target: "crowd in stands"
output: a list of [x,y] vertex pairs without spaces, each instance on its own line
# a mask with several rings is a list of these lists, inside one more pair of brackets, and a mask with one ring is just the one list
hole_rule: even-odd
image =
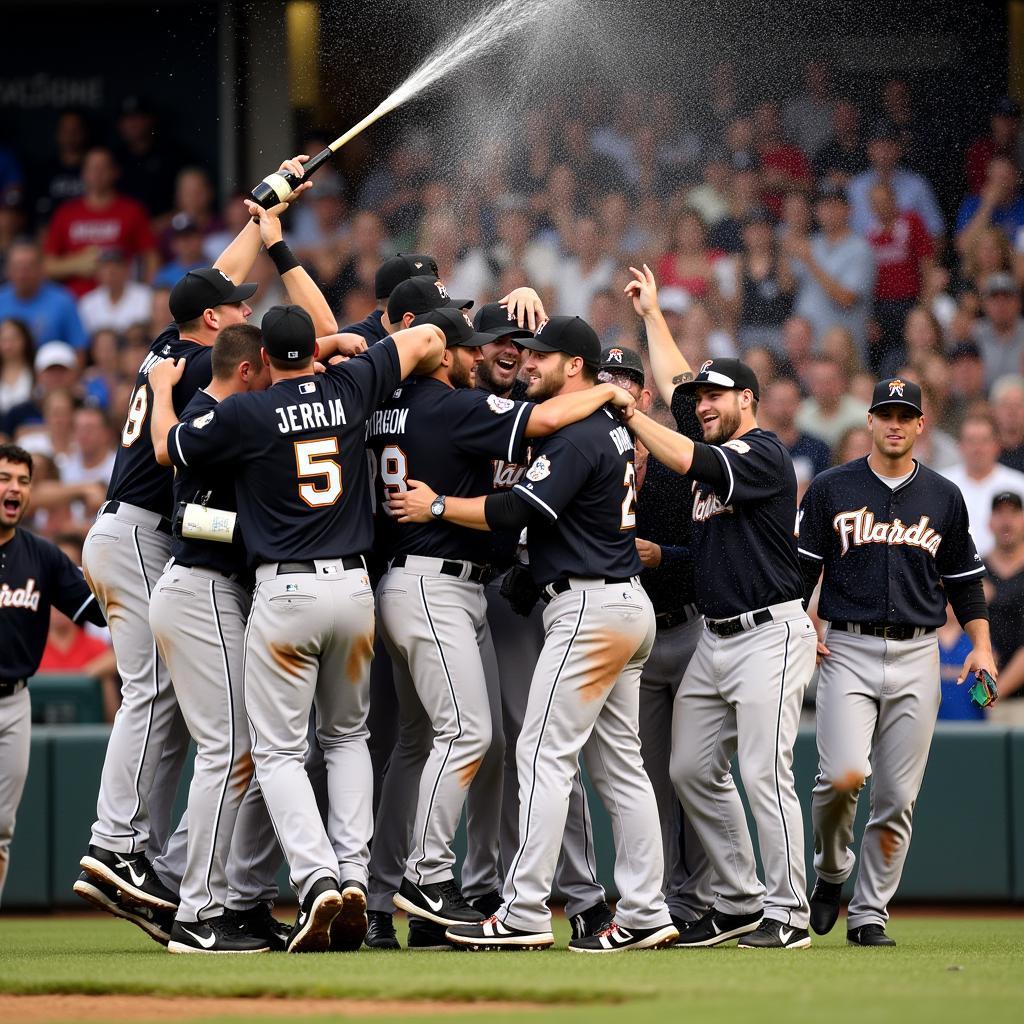
[[[995,641],[1007,688],[1024,682],[1024,202],[1020,187],[1024,150],[1021,108],[1007,97],[939,153],[908,83],[897,78],[851,97],[834,88],[825,65],[810,63],[793,95],[741,97],[736,68],[725,62],[713,70],[702,102],[686,106],[670,92],[621,91],[601,104],[554,101],[484,152],[441,163],[427,135],[405,134],[351,181],[326,166],[287,224],[290,245],[320,283],[342,325],[362,319],[376,304],[372,280],[382,257],[401,250],[431,253],[451,294],[489,302],[522,283],[538,288],[550,313],[584,315],[607,344],[646,349],[624,289],[630,264],[654,269],[666,318],[689,363],[738,354],[751,363],[761,380],[760,424],[781,436],[795,457],[802,485],[828,466],[867,454],[870,439],[863,425],[874,379],[905,375],[923,386],[927,427],[916,451],[924,463],[954,479],[965,495],[978,550],[990,567]],[[153,336],[169,321],[168,290],[185,271],[211,262],[248,216],[237,195],[218,199],[208,170],[178,164],[151,108],[129,99],[108,133],[75,110],[57,116],[49,154],[20,152],[14,139],[0,146],[0,433],[31,450],[37,464],[32,529],[67,540],[82,536],[102,502],[135,373]],[[253,321],[283,296],[274,268],[265,258],[257,266]],[[953,662],[960,637],[954,622],[942,644]],[[956,164],[938,188],[935,168]],[[316,153],[325,140],[309,138],[302,151]]]

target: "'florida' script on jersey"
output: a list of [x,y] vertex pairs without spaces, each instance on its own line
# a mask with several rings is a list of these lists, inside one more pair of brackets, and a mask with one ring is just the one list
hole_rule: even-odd
[[922,515],[917,523],[907,526],[897,517],[892,523],[876,521],[873,513],[866,506],[854,511],[841,512],[833,518],[833,527],[842,542],[842,556],[847,553],[851,545],[856,546],[878,543],[890,545],[904,545],[922,548],[935,558],[943,536],[929,526],[930,517]]
[[40,594],[36,587],[36,582],[34,578],[29,578],[24,587],[12,588],[6,583],[0,586],[0,607],[27,608],[38,612],[40,598]]

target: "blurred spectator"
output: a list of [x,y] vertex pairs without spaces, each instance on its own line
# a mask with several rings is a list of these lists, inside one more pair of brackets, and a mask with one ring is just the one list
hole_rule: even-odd
[[597,333],[603,347],[610,345],[619,345],[634,348],[635,342],[631,332],[633,325],[633,319],[627,316],[627,306],[621,294],[617,295],[609,289],[594,293],[589,307],[584,317]]
[[805,65],[802,91],[792,98],[786,107],[784,119],[787,137],[812,161],[828,142],[832,134],[837,102],[832,93],[828,67],[824,61],[811,61]]
[[[161,256],[165,259],[181,259],[175,249],[175,238],[183,224],[189,224],[198,234],[203,245],[207,239],[223,230],[224,224],[214,209],[215,192],[206,170],[198,167],[186,167],[177,174],[174,195],[174,212],[159,240]],[[322,179],[317,178],[317,188],[322,184]],[[210,265],[203,261],[198,265]]]
[[995,226],[981,229],[972,236],[970,243],[963,251],[960,270],[961,281],[966,288],[973,289],[979,294],[983,291],[985,283],[991,275],[999,273],[1009,273],[1012,267],[1012,254],[1010,244],[1005,234]]
[[930,233],[937,238],[944,233],[944,222],[930,184],[919,174],[901,165],[902,150],[898,128],[890,121],[878,121],[868,136],[868,157],[872,168],[855,176],[847,186],[851,209],[850,227],[857,234],[865,237],[873,222],[874,216],[870,201],[870,193],[873,186],[880,183],[889,185],[893,190],[898,210],[916,212]]
[[904,361],[915,368],[923,365],[928,356],[937,355],[944,358],[944,348],[941,327],[931,311],[919,304],[911,308],[907,314],[903,325],[901,342],[899,349],[904,359],[883,365],[880,373],[881,377],[893,376],[898,365]]
[[429,172],[432,157],[429,142],[425,137],[407,135],[365,178],[357,195],[356,206],[362,210],[373,210],[381,219],[388,233],[393,236],[409,230],[415,225],[420,211],[419,189]]
[[98,286],[82,297],[78,305],[79,315],[89,336],[104,328],[123,332],[133,325],[148,322],[152,303],[150,286],[131,280],[131,267],[123,252],[114,246],[101,251],[97,268]]
[[869,362],[881,377],[887,376],[885,367],[887,358],[901,361],[900,349],[904,323],[920,292],[923,277],[934,252],[933,240],[923,222],[914,211],[898,211],[892,186],[878,182],[869,192],[874,221],[866,238],[873,249],[877,270],[874,297],[874,319],[878,327],[878,339],[869,346]]
[[535,288],[545,288],[556,284],[558,269],[558,254],[553,246],[532,239],[532,226],[527,202],[522,196],[507,194],[499,203],[497,224],[498,242],[490,251],[490,259],[499,274],[512,267],[521,268]]
[[259,285],[254,297],[248,303],[253,309],[247,321],[256,326],[260,325],[263,316],[271,306],[287,302],[287,294],[273,263],[265,251],[260,254],[247,278]]
[[709,113],[708,134],[716,136],[722,132],[739,108],[740,103],[736,80],[736,71],[734,63],[730,60],[720,60],[711,70],[709,78],[709,92],[706,109]]
[[702,183],[687,191],[686,204],[698,212],[704,223],[712,228],[725,218],[729,211],[730,165],[726,154],[722,151],[715,149],[707,156],[703,169]]
[[1020,291],[1014,279],[1007,273],[992,274],[984,283],[982,306],[984,316],[973,325],[973,338],[979,347],[985,366],[986,385],[991,386],[998,377],[1022,372],[1022,358],[1024,354],[1024,321],[1021,317],[1021,302]]
[[1002,231],[1009,241],[1015,241],[1024,223],[1024,199],[1020,192],[1020,174],[1016,164],[1012,159],[1004,156],[995,156],[989,162],[983,187],[979,193],[967,196],[960,205],[955,224],[957,249],[962,253],[968,251],[976,235],[986,228],[995,227]]
[[814,360],[810,365],[808,377],[809,397],[802,402],[795,421],[801,431],[819,438],[834,447],[844,431],[851,426],[862,426],[866,423],[867,407],[848,393],[847,387],[848,381],[839,363],[823,357]]
[[563,163],[573,168],[577,175],[582,189],[588,194],[588,199],[593,199],[595,193],[606,193],[620,190],[624,184],[621,174],[615,161],[606,156],[594,152],[591,147],[588,127],[581,118],[575,117],[569,119],[564,125],[561,136],[555,139],[552,158],[555,163]]
[[617,269],[611,257],[605,254],[597,222],[593,217],[583,217],[576,221],[571,234],[566,240],[570,257],[561,264],[557,279],[557,314],[569,316],[585,316],[595,293],[610,288]]
[[781,245],[787,238],[808,239],[814,228],[814,217],[811,199],[806,190],[796,189],[787,193],[783,200],[781,218],[775,230],[777,240]]
[[843,465],[856,459],[868,457],[872,449],[872,438],[871,433],[865,425],[860,426],[852,426],[843,431],[836,442],[834,448],[833,465]]
[[490,294],[493,278],[486,257],[479,248],[471,248],[460,254],[461,234],[458,222],[453,214],[437,212],[429,215],[423,220],[416,250],[434,257],[438,267],[439,278],[445,282],[450,294],[459,298],[483,299]]
[[785,357],[794,374],[802,393],[806,394],[808,387],[807,381],[814,358],[815,342],[813,325],[803,316],[790,316],[783,325],[782,335]]
[[760,401],[758,409],[758,421],[760,426],[775,433],[790,452],[800,479],[810,479],[831,465],[831,452],[828,444],[816,437],[801,431],[796,424],[796,419],[801,403],[800,391],[795,381],[785,377],[778,377],[766,386],[762,384]]
[[54,460],[59,474],[67,459],[74,455],[76,448],[74,430],[75,399],[69,390],[58,388],[49,391],[39,402],[42,413],[42,423],[48,443],[48,452]]
[[845,188],[854,177],[868,169],[868,163],[860,133],[860,112],[858,106],[850,100],[840,100],[835,107],[832,134],[813,160],[814,175]]
[[337,254],[343,250],[349,239],[350,227],[347,215],[348,209],[344,199],[341,179],[336,175],[315,178],[314,187],[291,214],[293,219],[287,232],[287,240],[296,253],[304,259],[313,259],[320,270],[320,260],[337,259]]
[[[171,288],[189,271],[209,266],[205,252],[203,235],[196,224],[184,212],[173,215],[169,228],[172,259],[159,268],[153,279],[153,286]],[[91,297],[91,293],[81,301],[86,301]]]
[[992,500],[989,527],[994,543],[985,560],[988,573],[985,583],[986,596],[988,600],[992,643],[1000,668],[999,685],[1000,699],[988,715],[1000,724],[1021,726],[1024,722],[1024,629],[1024,504],[1021,491],[1006,491],[995,495]]
[[[34,359],[35,385],[32,395],[29,399],[10,408],[7,412],[2,431],[14,439],[22,427],[43,423],[43,404],[50,393],[56,391],[77,391],[79,364],[76,352],[64,341],[50,341],[39,347]],[[33,491],[33,500],[37,497]]]
[[818,338],[830,327],[840,325],[850,330],[863,354],[867,346],[867,326],[875,277],[874,258],[869,244],[850,230],[849,207],[843,190],[826,184],[820,187],[815,212],[821,230],[809,240],[789,235],[783,243],[783,250],[792,260],[793,272],[798,284],[795,312],[809,320]]
[[990,116],[990,134],[975,139],[968,148],[964,163],[965,173],[969,193],[981,193],[985,184],[989,162],[996,156],[1008,157],[1015,165],[1020,157],[1021,137],[1021,108],[1017,102],[1008,97],[1001,97],[993,107]]
[[59,114],[56,124],[54,140],[54,152],[50,154],[34,169],[31,180],[32,193],[31,199],[33,217],[41,223],[45,223],[59,204],[71,199],[78,198],[83,191],[81,172],[84,157],[90,142],[90,129],[84,113],[77,110],[66,110]]
[[1019,472],[1024,473],[1024,375],[1006,375],[996,380],[991,389],[991,409],[997,427],[1000,449],[999,462]]
[[62,482],[74,484],[89,483],[99,483],[106,487],[111,477],[115,453],[112,430],[104,412],[96,406],[84,405],[73,411],[73,447],[66,455],[57,457],[56,461]]
[[[173,194],[176,174],[180,164],[176,151],[166,143],[160,132],[156,113],[147,101],[139,97],[129,96],[124,99],[117,125],[118,141],[117,152],[121,173],[120,186],[125,194],[137,200],[154,216],[159,216],[169,211]],[[114,240],[109,240],[98,244],[114,244]]]
[[863,366],[858,347],[851,333],[843,327],[835,326],[830,328],[822,335],[818,348],[818,353],[821,358],[833,361],[839,365],[846,380],[851,382],[857,374],[862,373]]
[[727,124],[723,138],[732,170],[760,167],[756,144],[755,123],[752,113],[744,111],[734,113]]
[[118,247],[132,260],[139,258],[143,261],[145,278],[149,281],[156,269],[158,257],[146,210],[139,202],[117,193],[119,168],[110,150],[98,146],[86,153],[82,174],[84,193],[81,198],[67,201],[57,209],[50,223],[44,248],[46,255],[46,273],[65,282],[73,293],[80,297],[96,285],[95,274],[100,251],[107,247]]
[[369,210],[361,210],[352,219],[348,260],[343,263],[339,278],[338,295],[332,297],[332,308],[336,308],[349,290],[358,287],[373,289],[376,272],[380,265],[384,252],[385,235],[383,223],[377,214]]
[[934,314],[944,333],[948,332],[957,309],[956,301],[949,292],[950,274],[946,268],[933,260],[923,268],[923,277],[920,302]]
[[[923,429],[915,444],[915,456],[921,463],[938,472],[954,468],[960,464],[960,453],[956,440],[942,429],[940,422],[941,410],[929,388],[922,386]],[[913,379],[918,376],[912,367],[903,367],[896,372],[896,376]]]
[[743,230],[743,250],[734,260],[731,287],[726,306],[733,322],[737,323],[737,338],[741,351],[764,344],[779,353],[783,350],[782,327],[792,312],[795,289],[795,282],[788,260],[778,252],[774,236],[772,220],[766,209],[758,209],[747,215]]
[[949,353],[949,377],[951,386],[949,422],[956,425],[957,433],[965,417],[988,402],[985,387],[985,367],[978,345],[972,341],[956,345]]
[[[227,199],[221,210],[222,229],[207,235],[204,240],[204,254],[208,265],[212,265],[231,241],[245,225],[250,216],[243,202],[243,198],[247,198],[247,194],[237,193]],[[305,201],[297,206],[293,213],[297,214],[305,208]],[[294,227],[294,220],[290,226]],[[313,190],[319,187],[318,183]]]
[[766,346],[760,345],[749,348],[743,355],[744,362],[750,367],[759,383],[762,392],[775,380],[780,376],[780,357],[777,352]]
[[727,253],[737,253],[743,248],[743,231],[746,220],[754,213],[764,209],[761,203],[763,181],[761,173],[756,163],[736,169],[731,179],[728,190],[728,206],[727,215],[716,226],[710,236],[710,248]]
[[707,306],[701,302],[691,302],[681,317],[678,333],[674,335],[677,344],[691,366],[699,366],[707,358],[724,358],[736,356],[736,347],[730,334],[725,330],[717,328]]
[[973,413],[962,422],[959,438],[959,444],[962,461],[961,465],[941,471],[960,488],[967,506],[971,531],[979,554],[983,558],[987,557],[994,545],[994,538],[989,525],[993,498],[1004,490],[1024,495],[1024,474],[998,463],[1000,448],[996,424],[990,415]]
[[33,388],[33,364],[35,349],[31,333],[24,321],[8,317],[0,322],[0,423],[11,408],[30,399]]
[[806,157],[797,146],[789,144],[783,137],[782,119],[778,104],[773,101],[764,101],[756,107],[754,118],[758,153],[764,180],[763,202],[777,217],[781,212],[782,198],[787,191],[794,188],[809,188],[813,183],[813,176]]
[[122,378],[120,363],[120,341],[117,333],[111,330],[99,330],[92,337],[89,348],[89,364],[83,376],[83,384],[87,401],[104,409],[109,408],[112,394],[117,384]]
[[85,348],[88,339],[77,312],[74,298],[68,290],[45,279],[43,256],[37,244],[27,240],[15,243],[8,254],[7,267],[8,283],[0,287],[0,319],[13,317],[25,322],[31,331],[36,344],[62,339],[78,349]]
[[715,266],[723,255],[720,251],[709,249],[707,245],[707,233],[703,222],[696,211],[684,208],[676,219],[671,232],[671,250],[663,256],[657,267],[656,276],[662,286],[682,288],[693,300],[707,301],[712,304],[718,303],[718,287],[715,275]]
[[[934,140],[937,136],[936,126],[928,123],[920,111],[915,109],[910,87],[904,79],[894,78],[884,82],[881,100],[882,119],[892,126],[905,166],[927,176],[927,170],[941,163],[934,151]],[[921,216],[928,224],[928,217]]]
[[971,653],[972,643],[961,627],[954,614],[951,606],[947,606],[946,623],[935,631],[938,643],[941,697],[938,715],[939,720],[968,721],[983,721],[986,713],[971,701],[969,694],[969,682],[961,685],[956,685],[965,660]]

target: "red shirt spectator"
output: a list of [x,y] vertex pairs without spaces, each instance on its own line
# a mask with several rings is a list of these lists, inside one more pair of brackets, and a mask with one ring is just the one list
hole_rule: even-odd
[[898,211],[891,189],[883,185],[877,185],[872,189],[871,200],[877,222],[868,230],[867,239],[874,252],[877,269],[875,298],[886,300],[907,300],[916,298],[920,291],[922,280],[922,263],[931,258],[934,252],[934,243],[924,223],[915,211]]
[[787,143],[783,138],[781,116],[777,102],[765,101],[758,106],[754,115],[758,154],[766,186],[763,196],[764,203],[776,218],[781,217],[783,197],[786,192],[793,188],[810,187],[813,183],[813,175],[808,160],[800,149]]
[[87,673],[93,666],[95,661],[110,650],[109,646],[101,640],[86,633],[85,630],[72,624],[73,632],[60,630],[56,635],[53,629],[49,635],[39,667],[38,673]]
[[89,151],[83,165],[84,197],[64,202],[56,211],[51,221],[44,247],[49,275],[60,280],[79,298],[97,285],[94,273],[102,249],[118,248],[130,259],[144,257],[148,278],[157,262],[154,239],[145,208],[135,200],[119,195],[114,188],[117,177],[117,166],[109,150],[97,148]]

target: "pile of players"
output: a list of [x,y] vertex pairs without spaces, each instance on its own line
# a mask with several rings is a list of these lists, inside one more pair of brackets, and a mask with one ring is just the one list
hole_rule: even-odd
[[[650,270],[635,270],[627,294],[646,330],[653,382],[675,414],[678,432],[649,420],[645,365],[629,349],[604,349],[583,319],[547,316],[531,288],[479,309],[447,292],[429,255],[395,255],[377,273],[378,311],[340,332],[324,299],[282,239],[280,213],[250,206],[254,216],[211,269],[190,272],[171,291],[172,325],[156,341],[140,369],[107,500],[85,542],[84,573],[108,620],[125,690],[106,756],[93,832],[75,892],[182,953],[398,949],[393,910],[408,913],[410,948],[541,949],[553,945],[549,897],[560,893],[572,924],[571,950],[592,953],[739,943],[750,948],[803,948],[836,923],[841,885],[853,872],[852,817],[872,759],[875,787],[847,936],[860,945],[886,945],[886,907],[898,884],[939,697],[935,627],[944,621],[947,596],[975,644],[963,672],[994,671],[977,561],[960,492],[911,458],[921,423],[920,392],[909,380],[880,382],[871,414],[872,456],[818,477],[804,501],[797,552],[795,472],[784,445],[756,424],[758,381],[737,359],[687,366],[662,319]],[[818,655],[823,666],[818,691],[821,772],[813,797],[817,883],[806,895],[802,820],[791,767],[801,703]],[[613,916],[597,878],[587,799],[579,777],[579,755],[612,820],[618,902]],[[275,263],[292,304],[271,308],[259,329],[245,323],[255,285],[242,283],[262,245]],[[187,815],[169,836],[170,808],[190,735],[197,747]],[[290,928],[271,914],[282,854],[300,905]],[[730,763],[737,753],[765,867],[762,885]],[[832,624],[822,644],[804,608],[824,569],[820,613]],[[465,810],[468,848],[458,883],[452,841]]]

